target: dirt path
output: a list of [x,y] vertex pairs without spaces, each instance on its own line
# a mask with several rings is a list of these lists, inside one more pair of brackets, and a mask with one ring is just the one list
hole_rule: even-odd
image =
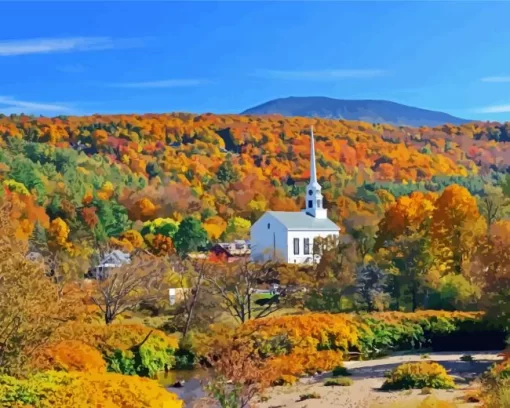
[[[325,378],[331,377],[329,374],[303,379],[298,384],[291,387],[274,387],[268,394],[269,400],[259,404],[260,408],[293,407],[300,408],[311,407],[332,408],[362,408],[383,407],[387,404],[398,400],[403,402],[405,407],[405,402],[414,401],[425,398],[419,390],[391,392],[383,392],[378,390],[384,381],[384,373],[404,362],[417,361],[427,361],[419,354],[409,354],[405,355],[395,355],[377,360],[344,362],[344,364],[352,374],[353,385],[349,387],[327,387],[323,385]],[[450,391],[444,390],[433,390],[433,394],[441,399],[453,401],[462,396],[465,390],[471,386],[475,378],[482,373],[493,363],[498,360],[497,351],[490,351],[486,352],[438,353],[430,353],[428,360],[440,362],[455,379],[459,389]],[[320,399],[314,399],[298,402],[300,395],[315,392],[321,395]],[[474,356],[475,362],[466,362],[460,361],[460,357],[465,354]],[[477,404],[458,404],[463,407],[473,407]]]

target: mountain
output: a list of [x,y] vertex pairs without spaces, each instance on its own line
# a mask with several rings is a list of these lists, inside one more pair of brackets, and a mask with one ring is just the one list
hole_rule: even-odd
[[318,117],[334,119],[357,120],[372,123],[385,123],[394,125],[421,126],[435,126],[448,123],[457,125],[469,122],[468,120],[455,117],[446,113],[418,108],[383,100],[344,100],[325,97],[287,97],[273,100],[246,110],[242,114],[264,115],[269,114],[280,114],[284,116]]

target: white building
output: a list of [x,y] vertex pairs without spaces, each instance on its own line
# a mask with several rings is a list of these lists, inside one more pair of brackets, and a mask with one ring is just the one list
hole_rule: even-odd
[[123,252],[119,250],[114,250],[110,252],[105,254],[100,260],[99,264],[95,267],[90,269],[87,275],[92,278],[97,279],[105,279],[108,275],[108,271],[113,269],[122,267],[124,265],[131,263],[130,254]]
[[306,209],[299,212],[268,211],[251,227],[251,255],[253,260],[260,261],[272,259],[288,263],[313,263],[313,242],[316,237],[339,236],[339,227],[327,217],[327,211],[323,206],[323,199],[320,186],[317,180],[313,128],[312,127],[311,135],[310,181],[306,190]]

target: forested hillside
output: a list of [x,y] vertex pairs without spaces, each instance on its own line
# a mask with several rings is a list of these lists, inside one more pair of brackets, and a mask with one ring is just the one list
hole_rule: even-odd
[[16,201],[19,209],[14,216],[19,219],[19,233],[41,241],[48,240],[73,251],[88,250],[107,242],[128,247],[146,245],[156,252],[173,251],[174,244],[180,252],[196,249],[174,237],[178,224],[187,217],[188,236],[193,230],[202,246],[206,240],[246,238],[251,224],[267,209],[296,211],[303,206],[303,182],[308,178],[309,128],[314,125],[318,158],[318,171],[330,217],[348,230],[358,225],[375,225],[382,216],[387,205],[399,197],[418,190],[436,192],[453,183],[465,186],[473,195],[483,195],[487,184],[501,184],[510,165],[510,124],[472,123],[456,127],[411,128],[322,119],[286,118],[279,116],[253,117],[231,115],[148,114],[139,115],[39,118],[24,116],[0,117],[0,178],[8,195]]

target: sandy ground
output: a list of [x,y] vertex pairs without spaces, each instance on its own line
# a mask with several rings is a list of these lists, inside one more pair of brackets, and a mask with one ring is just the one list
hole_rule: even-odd
[[[424,361],[428,359],[422,359],[420,354],[408,354],[406,355],[396,355],[375,360],[345,362],[344,364],[352,374],[351,378],[355,383],[349,387],[324,387],[324,380],[332,375],[328,374],[300,380],[299,384],[289,387],[274,387],[268,394],[269,400],[258,405],[261,408],[275,408],[292,407],[303,408],[307,407],[336,408],[365,408],[382,407],[397,400],[403,403],[427,398],[419,390],[391,392],[385,392],[378,390],[384,381],[384,373],[404,362],[415,361]],[[446,390],[432,390],[433,395],[445,400],[454,401],[463,396],[466,389],[473,387],[475,378],[486,370],[493,362],[498,360],[498,350],[488,352],[430,353],[428,360],[440,362],[455,379],[458,389],[452,391]],[[299,402],[299,395],[316,392],[322,395],[320,399],[313,399]],[[474,356],[475,362],[466,362],[460,361],[460,357],[465,354]],[[459,404],[460,407],[475,407],[477,404]]]
[[[468,404],[460,403],[456,400],[464,395],[465,391],[476,386],[475,379],[497,360],[499,351],[489,351],[485,352],[429,353],[427,359],[423,359],[421,354],[415,354],[395,355],[375,360],[344,362],[345,367],[352,373],[353,385],[348,387],[327,387],[323,385],[325,380],[332,375],[329,373],[314,377],[301,379],[299,383],[292,386],[274,387],[266,393],[270,400],[256,404],[261,408],[311,408],[315,407],[326,408],[382,408],[397,400],[403,403],[402,407],[410,406],[406,402],[421,400],[427,397],[420,390],[389,392],[385,392],[378,390],[385,380],[384,373],[404,362],[433,360],[441,363],[455,379],[458,387],[456,390],[433,390],[432,394],[443,400],[456,401],[460,407],[476,407],[478,404]],[[198,400],[205,396],[199,379],[191,379],[181,388],[168,388],[172,392],[178,394],[181,399],[185,401],[187,407],[193,407]],[[321,395],[321,399],[314,399],[298,402],[300,395],[315,392]],[[475,362],[464,362],[459,359],[463,354],[469,354],[473,356]],[[199,407],[213,407],[214,404],[209,403]]]

